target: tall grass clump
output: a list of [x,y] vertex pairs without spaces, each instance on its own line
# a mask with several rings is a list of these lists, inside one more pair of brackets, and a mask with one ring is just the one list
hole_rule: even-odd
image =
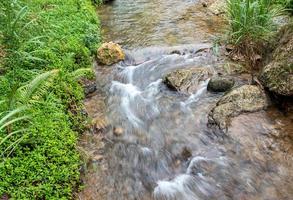
[[257,67],[258,61],[263,53],[263,49],[265,42],[274,34],[273,18],[278,15],[280,11],[272,6],[274,1],[270,0],[227,0],[227,15],[229,23],[230,29],[229,34],[230,42],[235,45],[235,48],[232,52],[232,54],[243,56],[251,72]]
[[275,3],[280,5],[285,8],[286,12],[287,10],[292,16],[293,14],[293,0],[276,0]]

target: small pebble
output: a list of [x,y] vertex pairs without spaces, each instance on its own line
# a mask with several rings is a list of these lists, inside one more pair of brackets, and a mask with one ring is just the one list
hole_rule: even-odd
[[121,136],[123,133],[124,132],[123,128],[119,127],[115,127],[113,131],[114,135],[117,136]]

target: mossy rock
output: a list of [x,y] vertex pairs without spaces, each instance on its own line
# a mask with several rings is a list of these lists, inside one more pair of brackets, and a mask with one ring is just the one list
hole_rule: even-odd
[[170,88],[179,92],[186,93],[190,94],[195,92],[198,88],[199,84],[203,81],[207,80],[208,78],[212,76],[212,72],[210,68],[206,67],[193,67],[195,68],[182,69],[176,70],[171,72],[166,75],[164,79],[164,83]]
[[281,32],[282,36],[278,42],[279,44],[275,51],[274,51],[272,60],[269,64],[264,67],[260,75],[260,79],[263,85],[270,91],[276,94],[284,96],[293,96],[293,26],[291,25],[284,28]]
[[209,82],[207,88],[208,91],[215,92],[224,92],[229,90],[233,87],[235,82],[234,79],[230,78],[222,77],[213,77]]
[[110,43],[103,43],[97,52],[97,58],[99,63],[105,65],[112,65],[116,63],[125,59],[125,55],[120,45],[116,44],[112,42],[108,42]]
[[252,85],[245,85],[234,89],[225,95],[218,101],[217,105],[213,108],[209,114],[208,122],[210,126],[215,125],[224,130],[227,129],[231,122],[231,118],[235,117],[242,113],[247,112],[255,112],[264,109],[268,106],[268,100],[266,95],[263,90],[256,86]]

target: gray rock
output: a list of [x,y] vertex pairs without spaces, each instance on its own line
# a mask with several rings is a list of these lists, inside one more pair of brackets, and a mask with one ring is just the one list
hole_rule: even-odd
[[182,69],[176,70],[171,72],[165,76],[164,81],[165,84],[170,88],[175,90],[179,92],[191,94],[195,92],[198,88],[199,84],[207,79],[212,76],[212,72],[210,68],[206,67],[194,67],[196,68]]
[[229,90],[233,87],[235,82],[232,78],[220,77],[213,77],[209,82],[207,88],[208,91],[217,92],[224,92]]
[[218,101],[217,105],[213,108],[209,114],[208,118],[208,124],[209,126],[213,125],[217,125],[220,129],[224,130],[227,129],[230,124],[232,118],[242,113],[247,112],[255,112],[264,109],[268,106],[268,100],[266,95],[263,90],[256,86],[250,85],[245,85],[234,89],[225,95]]

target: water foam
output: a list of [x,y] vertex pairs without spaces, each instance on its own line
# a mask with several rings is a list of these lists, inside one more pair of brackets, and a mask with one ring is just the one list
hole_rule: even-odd
[[192,184],[196,181],[193,176],[185,174],[182,174],[170,181],[159,181],[157,182],[157,186],[154,190],[154,193],[153,193],[155,200],[196,200],[200,198],[193,192],[193,186]]

